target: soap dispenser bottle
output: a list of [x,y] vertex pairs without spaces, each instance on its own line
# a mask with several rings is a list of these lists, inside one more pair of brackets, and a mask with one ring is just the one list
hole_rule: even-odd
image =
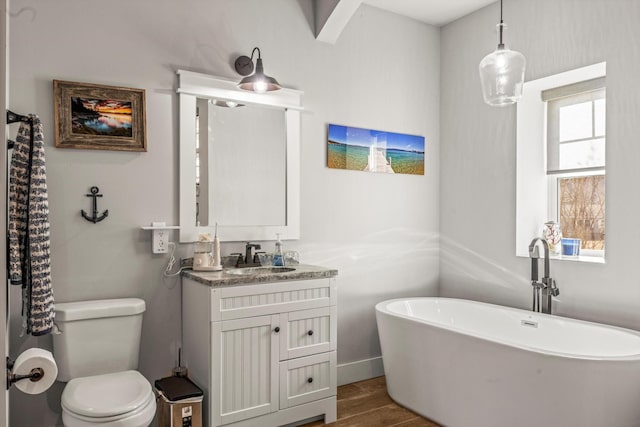
[[275,249],[273,257],[273,265],[276,266],[284,266],[284,259],[282,249],[282,245],[280,239],[280,234],[276,234],[277,238],[277,240],[275,244]]

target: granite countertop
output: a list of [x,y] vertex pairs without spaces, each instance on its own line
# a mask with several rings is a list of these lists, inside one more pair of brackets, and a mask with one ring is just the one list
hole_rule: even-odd
[[301,264],[288,266],[296,269],[294,271],[282,272],[261,272],[254,274],[230,274],[226,271],[233,270],[238,270],[234,268],[216,272],[185,270],[182,272],[182,276],[212,287],[245,284],[268,283],[273,282],[334,277],[338,274],[338,270],[317,266]]

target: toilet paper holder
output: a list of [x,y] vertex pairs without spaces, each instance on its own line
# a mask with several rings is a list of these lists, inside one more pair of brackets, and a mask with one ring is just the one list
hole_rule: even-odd
[[21,380],[28,379],[33,382],[37,382],[41,380],[44,376],[44,371],[41,367],[32,368],[29,374],[19,375],[12,373],[12,370],[15,362],[8,357],[6,357],[6,386],[7,390],[16,382]]

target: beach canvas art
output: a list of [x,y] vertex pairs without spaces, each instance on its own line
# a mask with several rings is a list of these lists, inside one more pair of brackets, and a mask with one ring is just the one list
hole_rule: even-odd
[[424,164],[425,138],[421,136],[411,135],[345,126],[329,124],[327,146],[327,159],[329,168],[353,170],[393,174],[397,173],[404,174],[424,175]]

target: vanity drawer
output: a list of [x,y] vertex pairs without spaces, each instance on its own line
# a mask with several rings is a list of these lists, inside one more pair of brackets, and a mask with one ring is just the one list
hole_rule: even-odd
[[280,361],[320,353],[336,350],[336,332],[337,306],[332,306],[314,309],[290,312],[281,314],[280,319],[280,323],[283,328],[283,332],[280,337]]
[[336,367],[336,351],[329,352],[280,362],[280,409],[283,409],[324,398],[336,395],[337,372]]
[[266,315],[286,312],[296,310],[324,307],[336,304],[336,293],[335,280],[328,278],[322,279],[291,281],[263,284],[222,287],[211,289],[211,321],[215,321]]

